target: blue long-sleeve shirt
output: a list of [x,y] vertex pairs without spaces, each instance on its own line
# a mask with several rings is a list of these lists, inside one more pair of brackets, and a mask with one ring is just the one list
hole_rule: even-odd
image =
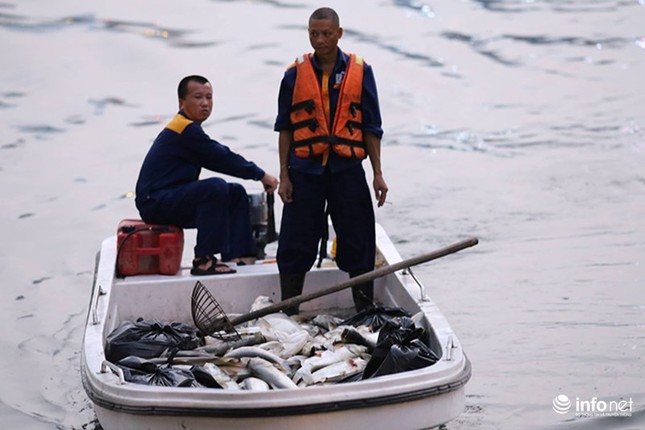
[[[362,109],[362,131],[371,133],[381,138],[383,134],[377,89],[372,67],[364,62],[364,72],[361,101]],[[291,67],[285,73],[282,79],[278,97],[278,112],[274,127],[274,131],[293,130],[290,118],[290,111],[297,72],[295,67]],[[348,55],[339,49],[339,54],[333,71],[329,79],[330,115],[330,121],[334,119],[342,81],[349,59]],[[290,169],[313,174],[322,174],[326,167],[322,161],[324,156],[318,156],[306,158],[297,158],[290,149],[289,162]],[[333,172],[340,171],[362,162],[362,160],[341,157],[333,151],[330,151],[327,167]],[[311,59],[320,86],[322,81],[322,70],[314,54]],[[332,123],[329,128],[334,128]]]
[[143,162],[136,185],[136,198],[137,204],[154,197],[156,193],[198,180],[202,168],[243,179],[260,180],[266,173],[254,163],[237,154],[224,145],[210,138],[204,131],[200,123],[190,120],[180,111],[160,133],[153,143]]

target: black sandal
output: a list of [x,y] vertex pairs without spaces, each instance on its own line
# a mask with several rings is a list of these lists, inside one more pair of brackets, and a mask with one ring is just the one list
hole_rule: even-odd
[[[210,275],[233,274],[237,271],[226,264],[219,262],[216,257],[212,256],[208,256],[206,257],[201,257],[193,259],[193,266],[191,270],[191,275],[198,276]],[[206,269],[199,268],[199,266],[204,265],[210,261],[212,262],[210,266]],[[218,270],[218,269],[226,268],[228,270]]]

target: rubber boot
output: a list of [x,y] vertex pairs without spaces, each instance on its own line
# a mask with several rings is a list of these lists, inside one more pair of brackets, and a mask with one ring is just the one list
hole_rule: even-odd
[[[298,274],[286,274],[280,273],[281,300],[285,300],[300,295],[302,292],[306,273]],[[299,313],[299,305],[284,309],[286,315],[294,315]]]
[[[360,312],[369,308],[373,306],[374,291],[373,288],[373,281],[369,281],[352,288],[352,294],[356,311]],[[362,273],[350,273],[350,278],[352,278],[360,275]]]

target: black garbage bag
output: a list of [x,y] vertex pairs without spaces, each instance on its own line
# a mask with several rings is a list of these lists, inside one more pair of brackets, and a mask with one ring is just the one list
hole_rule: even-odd
[[402,327],[389,323],[380,330],[379,341],[363,373],[362,379],[365,379],[427,367],[437,362],[439,358],[432,350],[429,343],[429,336],[425,329],[412,326]]
[[355,327],[362,326],[367,326],[376,331],[380,330],[382,326],[388,322],[394,322],[403,317],[410,317],[409,313],[402,308],[398,307],[393,307],[375,306],[359,312],[358,313],[342,322],[341,325],[351,325]]
[[157,357],[168,348],[193,349],[200,345],[201,339],[197,329],[189,325],[177,322],[170,323],[156,320],[145,320],[139,319],[135,322],[128,320],[124,321],[106,337],[105,351],[107,360],[114,363],[128,356],[134,356],[144,358],[152,358]]
[[146,385],[150,385],[176,387],[189,387],[195,385],[195,378],[192,372],[180,368],[176,368],[165,365],[158,365],[141,357],[129,356],[120,360],[116,363],[123,371],[125,380],[129,382]]
[[161,365],[156,364],[140,357],[129,356],[120,360],[116,363],[123,371],[125,380],[129,382],[148,385],[155,385],[181,387],[187,387],[191,386],[198,387],[223,388],[202,366],[194,365],[188,370],[172,367],[170,361]]
[[385,322],[379,331],[379,336],[377,342],[378,345],[387,340],[391,344],[403,343],[405,339],[410,337],[418,339],[430,348],[430,334],[424,328],[417,328],[414,322],[411,318],[403,316]]
[[116,365],[123,371],[124,379],[129,382],[141,381],[144,376],[154,372],[157,368],[157,365],[139,357],[128,356],[117,362]]
[[158,365],[146,359],[140,357],[134,356],[128,356],[115,363],[123,369],[133,370],[137,371],[141,373],[152,373],[157,369]]
[[188,370],[171,367],[169,367],[165,366],[158,366],[152,373],[139,373],[133,374],[132,380],[130,382],[147,385],[177,387],[192,387],[195,381],[194,375]]

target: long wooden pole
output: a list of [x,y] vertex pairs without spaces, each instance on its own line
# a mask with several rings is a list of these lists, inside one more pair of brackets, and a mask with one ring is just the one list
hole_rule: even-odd
[[308,301],[368,282],[406,268],[433,260],[452,254],[469,247],[475,246],[478,242],[478,238],[470,238],[423,255],[400,261],[391,265],[384,266],[369,272],[359,275],[339,284],[311,293],[293,297],[261,309],[234,318],[229,322],[233,326],[273,313],[292,307]]

